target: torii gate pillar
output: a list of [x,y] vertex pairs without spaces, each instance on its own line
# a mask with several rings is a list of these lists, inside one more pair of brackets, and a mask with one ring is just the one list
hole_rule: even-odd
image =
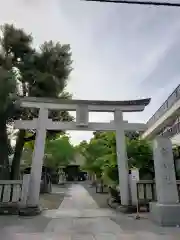
[[126,146],[124,129],[123,118],[123,113],[120,111],[115,111],[114,114],[114,118],[116,133],[116,143],[117,159],[119,178],[119,183],[121,195],[121,204],[125,206],[128,206],[130,203],[130,198],[129,179],[129,172],[127,158]]
[[27,204],[29,206],[35,207],[39,205],[39,197],[40,189],[41,175],[43,163],[44,154],[46,135],[46,127],[45,122],[48,118],[48,109],[41,108],[39,111],[39,117],[37,121],[36,136],[35,145],[32,160],[31,172],[31,176],[30,180],[28,193]]

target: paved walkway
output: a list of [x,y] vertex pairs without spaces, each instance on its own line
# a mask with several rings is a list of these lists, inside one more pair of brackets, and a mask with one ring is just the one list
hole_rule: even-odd
[[[17,240],[24,239],[29,240],[33,238],[33,240],[146,240],[180,240],[180,235],[174,234],[173,235],[152,232],[143,230],[139,231],[136,229],[131,230],[130,226],[128,230],[121,227],[121,224],[117,224],[110,219],[116,218],[116,214],[109,209],[100,209],[92,198],[82,185],[74,184],[69,189],[59,209],[45,211],[42,216],[31,219],[19,219],[21,224],[16,223],[15,225],[5,228],[0,233],[0,239],[5,240]],[[42,228],[37,231],[33,231],[36,225]],[[133,224],[135,220],[127,222],[129,225]],[[31,223],[31,225],[26,225],[26,223]]]

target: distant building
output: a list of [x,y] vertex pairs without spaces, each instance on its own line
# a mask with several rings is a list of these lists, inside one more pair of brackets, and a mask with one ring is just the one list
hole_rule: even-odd
[[[83,172],[81,168],[84,164],[85,163],[85,159],[83,155],[79,153],[76,153],[73,160],[64,168],[64,172],[66,173],[67,179],[69,181],[79,180],[79,178],[84,178],[84,172]],[[82,179],[84,180],[86,179]]]

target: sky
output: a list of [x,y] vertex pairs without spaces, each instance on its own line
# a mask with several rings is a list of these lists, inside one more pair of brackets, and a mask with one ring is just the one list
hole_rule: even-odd
[[[101,3],[87,2],[80,0],[0,0],[1,5],[0,12],[0,25],[7,23],[12,23],[17,27],[24,28],[25,31],[32,34],[34,38],[34,46],[37,47],[45,41],[50,40],[57,41],[70,44],[72,49],[73,70],[70,76],[67,90],[73,94],[73,98],[77,99],[100,100],[124,100],[149,97],[152,98],[150,105],[142,113],[133,113],[125,114],[124,118],[130,122],[146,122],[165,100],[172,91],[176,88],[180,81],[180,8],[155,7]],[[76,144],[84,139],[88,140],[92,133],[88,132],[70,132],[72,142]],[[106,113],[95,113],[90,115],[90,120],[97,121],[110,121],[113,117]]]

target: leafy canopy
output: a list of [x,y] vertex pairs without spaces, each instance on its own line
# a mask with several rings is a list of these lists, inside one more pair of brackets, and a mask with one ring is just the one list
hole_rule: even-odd
[[67,135],[63,135],[58,138],[54,140],[49,141],[48,140],[46,144],[45,155],[44,165],[48,167],[50,167],[56,169],[60,166],[65,166],[69,164],[74,158],[75,151],[73,146],[70,142],[70,140],[68,136]]
[[[72,69],[71,50],[70,45],[66,44],[62,44],[59,42],[55,43],[52,41],[44,42],[40,47],[35,49],[33,46],[33,36],[27,33],[22,29],[15,28],[13,25],[5,24],[1,27],[0,48],[0,114],[5,119],[1,125],[4,124],[4,126],[0,126],[2,130],[6,128],[6,123],[10,124],[16,119],[32,119],[33,117],[37,117],[37,109],[17,109],[15,103],[16,97],[21,96],[45,97],[62,98],[71,98],[70,94],[64,92],[65,88],[67,85],[69,75]],[[13,180],[18,176],[18,172],[21,155],[25,141],[31,140],[35,138],[35,132],[31,132],[31,136],[27,137],[26,131],[21,130],[17,136],[17,138],[14,157],[11,171]],[[50,117],[54,120],[67,120],[71,122],[72,118],[67,111],[50,111]],[[8,161],[7,152],[3,151],[0,151],[0,161],[1,165]],[[0,141],[0,145],[5,149],[7,144],[5,133],[5,129],[4,131],[4,137],[1,130]],[[52,137],[56,136],[58,132],[48,131],[47,136]]]
[[[90,143],[85,142],[81,142],[78,147],[79,151],[83,154],[86,160],[84,167],[87,171],[91,173],[95,173],[97,177],[102,179],[109,184],[112,183],[118,183],[117,155],[116,154],[116,140],[114,132],[95,132],[93,138],[88,142]],[[154,169],[153,170],[152,152],[151,145],[145,140],[139,139],[137,134],[127,134],[132,137],[126,137],[127,155],[128,159],[129,167],[136,167],[140,169],[140,173],[145,174],[149,173],[153,173]]]

